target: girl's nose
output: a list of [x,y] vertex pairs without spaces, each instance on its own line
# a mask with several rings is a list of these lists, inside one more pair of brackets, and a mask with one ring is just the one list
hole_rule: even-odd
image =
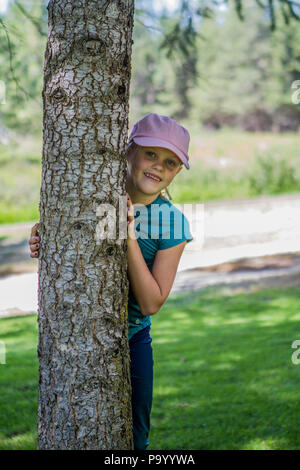
[[157,168],[162,170],[163,168],[163,163],[159,162],[155,162],[154,166],[153,164],[153,169]]

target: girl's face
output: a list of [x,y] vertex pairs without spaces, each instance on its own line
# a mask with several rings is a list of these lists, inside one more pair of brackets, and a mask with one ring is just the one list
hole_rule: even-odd
[[[135,146],[134,150],[130,151],[127,157],[128,163],[128,169],[127,176],[131,189],[137,193],[141,193],[146,196],[151,196],[158,195],[160,191],[169,185],[177,174],[182,170],[181,161],[171,150],[160,147],[147,147]],[[151,175],[155,178],[154,180]]]

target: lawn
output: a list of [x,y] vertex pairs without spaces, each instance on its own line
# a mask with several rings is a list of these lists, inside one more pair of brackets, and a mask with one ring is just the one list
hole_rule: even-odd
[[[223,288],[211,287],[199,292],[177,294],[170,297],[158,314],[152,318],[152,332],[155,368],[154,385],[154,396],[149,449],[300,449],[299,423],[300,419],[299,399],[300,365],[293,364],[291,359],[294,352],[291,346],[295,339],[299,339],[300,302],[298,288],[270,289],[232,295]],[[0,449],[35,449],[37,445],[37,386],[38,382],[37,339],[37,319],[35,315],[0,319],[0,340],[4,341],[6,348],[6,364],[0,364],[1,403]]]

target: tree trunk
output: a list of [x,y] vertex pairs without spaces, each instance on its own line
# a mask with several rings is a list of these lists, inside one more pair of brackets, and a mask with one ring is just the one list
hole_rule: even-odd
[[126,202],[122,211],[124,230],[109,239],[98,240],[96,226],[100,221],[97,206],[108,203],[116,209],[117,220],[120,212],[119,197],[125,198],[126,163],[125,150],[128,132],[128,109],[134,0],[50,0],[48,7],[49,16],[48,23],[49,29],[44,66],[43,108],[44,114],[42,176],[40,199],[40,228],[41,242],[39,266],[38,322],[39,328],[39,394],[38,431],[39,449],[132,449],[132,434],[130,364],[128,341],[127,302],[128,292],[126,226]]

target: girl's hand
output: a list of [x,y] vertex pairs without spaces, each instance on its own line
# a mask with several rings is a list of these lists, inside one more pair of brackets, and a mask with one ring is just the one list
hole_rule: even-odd
[[30,252],[30,257],[34,258],[38,258],[39,254],[39,250],[40,246],[39,241],[40,243],[40,239],[38,231],[39,223],[37,223],[32,227],[31,232],[31,236],[29,240],[29,244],[31,253]]
[[134,207],[128,193],[126,193],[127,199],[127,236],[128,234],[130,238],[132,238],[136,239],[135,235],[134,224]]

